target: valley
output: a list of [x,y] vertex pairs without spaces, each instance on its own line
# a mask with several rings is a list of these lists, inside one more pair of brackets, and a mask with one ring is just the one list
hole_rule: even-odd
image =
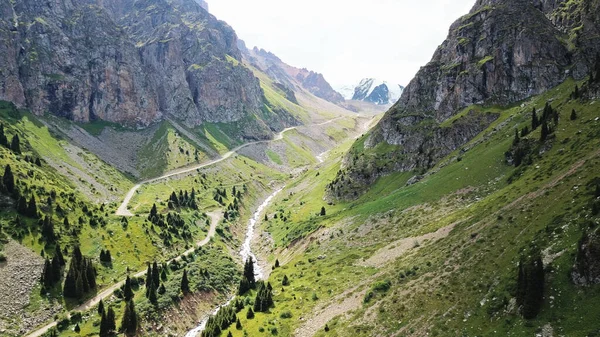
[[493,336],[588,337],[600,335],[600,84],[600,0],[481,0],[451,25],[446,38],[406,87],[369,77],[337,93],[322,73],[288,64],[273,53],[258,47],[248,48],[229,25],[209,12],[209,3],[196,0],[59,0],[42,5],[32,0],[0,1],[0,107],[0,337],[157,336],[214,337],[279,336],[311,337],[340,336]]

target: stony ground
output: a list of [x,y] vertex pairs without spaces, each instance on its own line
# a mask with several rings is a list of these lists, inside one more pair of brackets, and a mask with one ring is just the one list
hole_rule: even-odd
[[46,321],[61,309],[60,307],[47,304],[43,304],[39,307],[33,308],[33,303],[30,303],[30,295],[39,282],[44,264],[44,260],[38,255],[14,241],[9,241],[4,247],[4,251],[7,261],[0,263],[0,319],[0,336],[22,336],[34,327]]

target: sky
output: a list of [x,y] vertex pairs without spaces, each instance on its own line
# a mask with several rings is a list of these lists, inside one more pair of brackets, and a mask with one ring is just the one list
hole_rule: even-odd
[[362,78],[373,77],[406,86],[421,66],[430,60],[435,50],[444,40],[452,23],[470,10],[476,0],[278,0],[207,0],[210,12],[233,27],[239,37],[251,48],[257,46],[273,53],[290,65],[323,73],[326,79],[335,86],[357,84]]

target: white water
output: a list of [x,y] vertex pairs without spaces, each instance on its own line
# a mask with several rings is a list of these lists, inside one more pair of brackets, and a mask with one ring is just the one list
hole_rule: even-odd
[[[251,241],[254,235],[255,224],[260,220],[263,211],[271,202],[276,195],[282,191],[281,188],[270,195],[257,209],[249,221],[245,239],[240,252],[240,256],[242,257],[242,261],[245,262],[251,256],[254,266],[255,279],[262,279],[264,275],[260,266],[259,265],[255,255],[251,252]],[[227,302],[216,307],[211,314],[203,319],[198,326],[188,332],[184,337],[196,337],[204,330],[210,316],[216,315],[222,307],[229,305],[235,297],[235,295],[229,298]]]

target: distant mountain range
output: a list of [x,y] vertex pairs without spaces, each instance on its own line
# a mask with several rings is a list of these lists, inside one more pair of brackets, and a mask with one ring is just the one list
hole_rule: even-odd
[[381,105],[393,104],[399,99],[404,89],[402,85],[392,84],[390,82],[372,78],[365,78],[357,85],[347,85],[338,87],[337,91],[341,93],[346,100],[352,100],[363,101]]

